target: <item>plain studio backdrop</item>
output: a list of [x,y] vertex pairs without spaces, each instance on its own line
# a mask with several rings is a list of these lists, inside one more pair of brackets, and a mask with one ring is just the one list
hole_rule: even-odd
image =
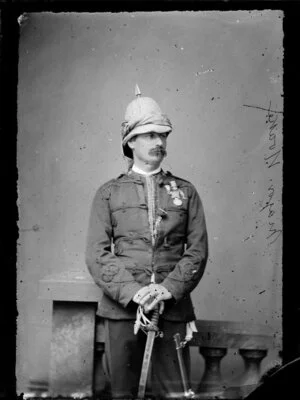
[[[25,391],[29,380],[48,381],[51,328],[51,303],[38,299],[38,280],[53,273],[85,269],[84,254],[88,220],[92,199],[98,187],[126,170],[127,165],[121,153],[120,128],[127,104],[134,99],[134,89],[137,82],[143,95],[154,98],[169,117],[174,128],[168,140],[168,155],[162,167],[192,182],[198,190],[204,205],[209,236],[210,255],[203,279],[192,294],[198,319],[254,322],[270,326],[274,335],[274,348],[264,363],[265,367],[276,360],[281,344],[281,253],[282,249],[281,220],[282,160],[282,12],[265,10],[228,12],[78,13],[36,13],[25,15],[20,31],[18,102],[19,241],[18,246],[18,294],[17,371],[18,391]],[[229,363],[224,360],[227,376],[233,372],[234,360]],[[203,363],[199,354],[195,352],[192,363]]]

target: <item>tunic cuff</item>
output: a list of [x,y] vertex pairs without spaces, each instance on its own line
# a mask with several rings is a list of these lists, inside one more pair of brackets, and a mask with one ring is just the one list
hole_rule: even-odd
[[142,286],[136,282],[132,282],[127,284],[122,287],[121,287],[120,291],[119,302],[123,307],[127,307],[130,302],[133,298],[137,291],[138,291],[144,286]]
[[172,296],[175,301],[175,303],[179,301],[180,300],[182,296],[180,291],[176,288],[176,285],[173,285],[170,281],[169,279],[165,279],[165,281],[161,282],[161,285],[165,287],[172,295]]

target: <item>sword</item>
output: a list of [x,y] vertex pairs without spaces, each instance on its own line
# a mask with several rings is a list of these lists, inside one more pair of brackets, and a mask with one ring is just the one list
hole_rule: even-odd
[[138,395],[138,399],[143,399],[145,395],[145,392],[148,374],[150,363],[153,346],[156,335],[157,337],[158,330],[157,323],[158,325],[159,314],[158,307],[153,312],[150,325],[148,328],[147,339],[144,354],[141,372],[139,384]]
[[195,398],[195,394],[192,390],[192,389],[188,387],[188,383],[187,375],[183,359],[182,352],[182,348],[185,346],[186,342],[182,342],[179,333],[177,333],[173,336],[175,341],[176,345],[177,354],[182,381],[184,393],[184,397],[187,399],[191,399]]

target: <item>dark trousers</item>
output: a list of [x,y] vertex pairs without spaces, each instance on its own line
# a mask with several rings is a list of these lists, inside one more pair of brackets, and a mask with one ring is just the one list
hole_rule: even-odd
[[[105,322],[105,349],[108,365],[113,399],[123,399],[128,398],[133,399],[137,397],[140,375],[147,336],[144,332],[140,331],[135,336],[133,331],[134,321],[128,320],[107,320]],[[155,338],[151,361],[151,373],[148,378],[150,382],[146,394],[149,395],[149,388],[151,394],[155,399],[166,398],[178,398],[182,397],[183,389],[175,344],[173,336],[179,332],[183,341],[186,333],[186,324],[182,323],[159,320],[159,327],[165,336]],[[188,376],[190,368],[190,362],[189,347],[183,347],[183,354]]]

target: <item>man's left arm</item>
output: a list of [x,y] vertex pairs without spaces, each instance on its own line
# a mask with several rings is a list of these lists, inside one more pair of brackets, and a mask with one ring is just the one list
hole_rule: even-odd
[[171,293],[173,298],[178,301],[193,290],[196,287],[203,275],[207,261],[208,255],[208,241],[205,218],[202,202],[195,188],[191,185],[191,192],[188,207],[186,249],[181,259],[177,264],[174,269],[164,280],[161,284],[163,286]]

